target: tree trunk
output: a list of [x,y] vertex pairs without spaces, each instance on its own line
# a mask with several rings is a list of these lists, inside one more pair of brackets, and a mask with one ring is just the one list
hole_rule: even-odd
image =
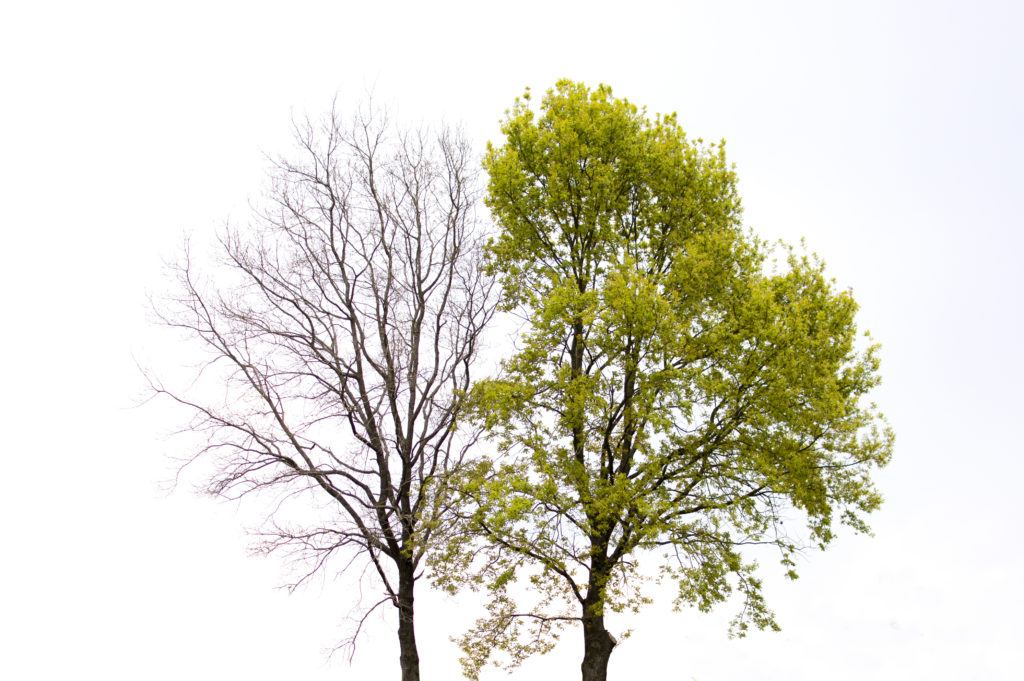
[[409,563],[399,563],[399,581],[398,604],[399,618],[398,635],[400,647],[401,681],[420,681],[419,658],[415,638],[414,615],[414,567]]
[[584,657],[581,665],[582,681],[606,681],[609,660],[613,649],[617,642],[605,628],[603,614],[599,605],[592,603],[585,603],[582,623],[584,639]]

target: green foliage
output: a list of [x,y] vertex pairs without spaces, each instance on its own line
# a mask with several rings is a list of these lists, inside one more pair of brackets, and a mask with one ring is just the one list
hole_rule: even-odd
[[726,160],[723,145],[688,139],[673,115],[651,117],[604,86],[595,89],[560,80],[533,112],[528,94],[514,103],[503,124],[504,144],[487,147],[488,202],[501,233],[489,244],[489,267],[503,285],[505,308],[522,310],[531,321],[518,353],[505,362],[502,377],[477,384],[471,397],[476,413],[504,454],[501,464],[481,464],[463,485],[468,527],[485,538],[484,561],[474,560],[480,547],[460,540],[435,558],[441,581],[453,588],[469,581],[496,594],[490,616],[465,639],[468,675],[475,676],[493,647],[508,650],[514,663],[533,650],[507,636],[513,618],[509,587],[515,573],[534,576],[532,593],[560,617],[596,601],[595,614],[643,605],[635,559],[645,553],[662,557],[662,574],[678,583],[678,602],[706,611],[738,592],[744,603],[732,630],[740,636],[748,627],[777,628],[753,569],[739,553],[747,543],[777,546],[788,575],[795,578],[791,556],[809,542],[822,548],[831,541],[837,521],[866,532],[864,517],[882,501],[868,475],[889,460],[893,435],[864,397],[878,382],[877,348],[858,343],[855,300],[826,276],[822,262],[786,248],[783,268],[768,267],[773,250],[744,230],[734,171]]

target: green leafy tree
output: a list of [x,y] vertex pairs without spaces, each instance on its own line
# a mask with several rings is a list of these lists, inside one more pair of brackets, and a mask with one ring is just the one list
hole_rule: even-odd
[[[821,261],[784,249],[783,265],[771,266],[773,250],[743,229],[735,176],[721,146],[688,139],[673,115],[652,117],[609,90],[560,80],[534,112],[528,91],[509,111],[502,127],[505,142],[487,149],[488,201],[500,232],[489,244],[490,267],[503,286],[505,307],[528,318],[517,353],[505,362],[501,377],[476,385],[472,400],[504,456],[478,466],[463,489],[465,519],[484,545],[458,540],[436,558],[440,581],[454,590],[468,581],[490,592],[489,612],[462,640],[466,673],[474,678],[496,649],[507,653],[510,665],[549,648],[566,623],[583,626],[583,681],[604,680],[616,639],[605,626],[608,612],[643,605],[641,556],[678,586],[677,603],[706,611],[736,593],[743,602],[732,632],[741,636],[749,626],[777,629],[745,545],[774,545],[792,578],[794,553],[811,546],[826,547],[840,522],[866,532],[864,517],[881,503],[868,474],[889,460],[893,435],[865,396],[878,382],[876,347],[858,343],[854,298],[826,277]],[[522,608],[524,594],[537,601]]]

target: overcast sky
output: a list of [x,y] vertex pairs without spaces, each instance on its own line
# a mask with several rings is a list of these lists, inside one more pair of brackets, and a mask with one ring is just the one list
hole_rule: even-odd
[[[710,616],[658,604],[634,619],[611,617],[610,629],[635,631],[612,655],[611,677],[727,681],[746,679],[987,681],[1020,678],[1024,561],[1019,490],[1024,471],[1021,437],[1022,248],[1024,4],[1007,2],[519,2],[321,3],[7,3],[0,13],[0,419],[5,467],[0,480],[0,677],[11,679],[366,679],[398,676],[392,620],[375,618],[353,664],[327,654],[353,604],[342,585],[328,582],[289,596],[280,590],[282,564],[248,556],[243,510],[180,490],[169,496],[160,491],[176,443],[157,436],[173,424],[161,407],[132,408],[142,388],[135,360],[173,366],[179,350],[146,321],[145,291],[159,290],[161,259],[175,254],[184,230],[205,239],[226,219],[242,219],[264,176],[263,153],[286,151],[292,113],[321,113],[337,93],[342,110],[370,91],[410,120],[461,122],[478,145],[495,138],[500,114],[527,85],[540,92],[560,77],[603,83],[652,111],[676,111],[691,136],[725,140],[740,177],[747,222],[766,238],[805,239],[862,305],[861,322],[883,345],[883,385],[876,397],[898,434],[893,464],[877,478],[888,502],[874,519],[875,538],[845,535],[827,553],[807,555],[798,582],[778,580],[775,563],[765,564],[766,590],[784,631],[731,642],[725,635],[731,605]],[[425,679],[458,679],[457,650],[447,639],[468,623],[473,601],[441,598],[420,587],[418,624]],[[529,663],[514,678],[567,679],[578,675],[581,642],[570,634],[554,653]]]

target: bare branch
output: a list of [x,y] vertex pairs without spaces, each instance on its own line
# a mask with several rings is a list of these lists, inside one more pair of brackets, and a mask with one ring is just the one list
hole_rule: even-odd
[[[161,320],[201,344],[208,358],[193,387],[178,392],[153,382],[153,391],[188,409],[192,417],[187,429],[203,439],[186,461],[209,460],[214,467],[207,486],[209,493],[233,499],[271,490],[284,491],[287,499],[319,499],[323,506],[285,524],[272,519],[260,534],[263,552],[282,553],[303,565],[292,589],[330,565],[343,571],[360,555],[372,565],[386,596],[369,609],[390,601],[411,623],[412,589],[420,563],[446,510],[446,480],[457,471],[478,434],[460,427],[465,397],[483,331],[495,310],[493,284],[481,267],[482,230],[477,218],[477,163],[466,140],[449,129],[398,131],[383,114],[359,115],[347,123],[334,111],[321,121],[295,121],[296,156],[274,160],[267,200],[257,208],[248,229],[226,229],[219,239],[221,262],[215,285],[204,283],[188,249],[172,268],[179,285],[172,298],[156,310]],[[223,392],[222,400],[209,398],[213,385]],[[355,635],[362,629],[366,615],[358,619]]]

